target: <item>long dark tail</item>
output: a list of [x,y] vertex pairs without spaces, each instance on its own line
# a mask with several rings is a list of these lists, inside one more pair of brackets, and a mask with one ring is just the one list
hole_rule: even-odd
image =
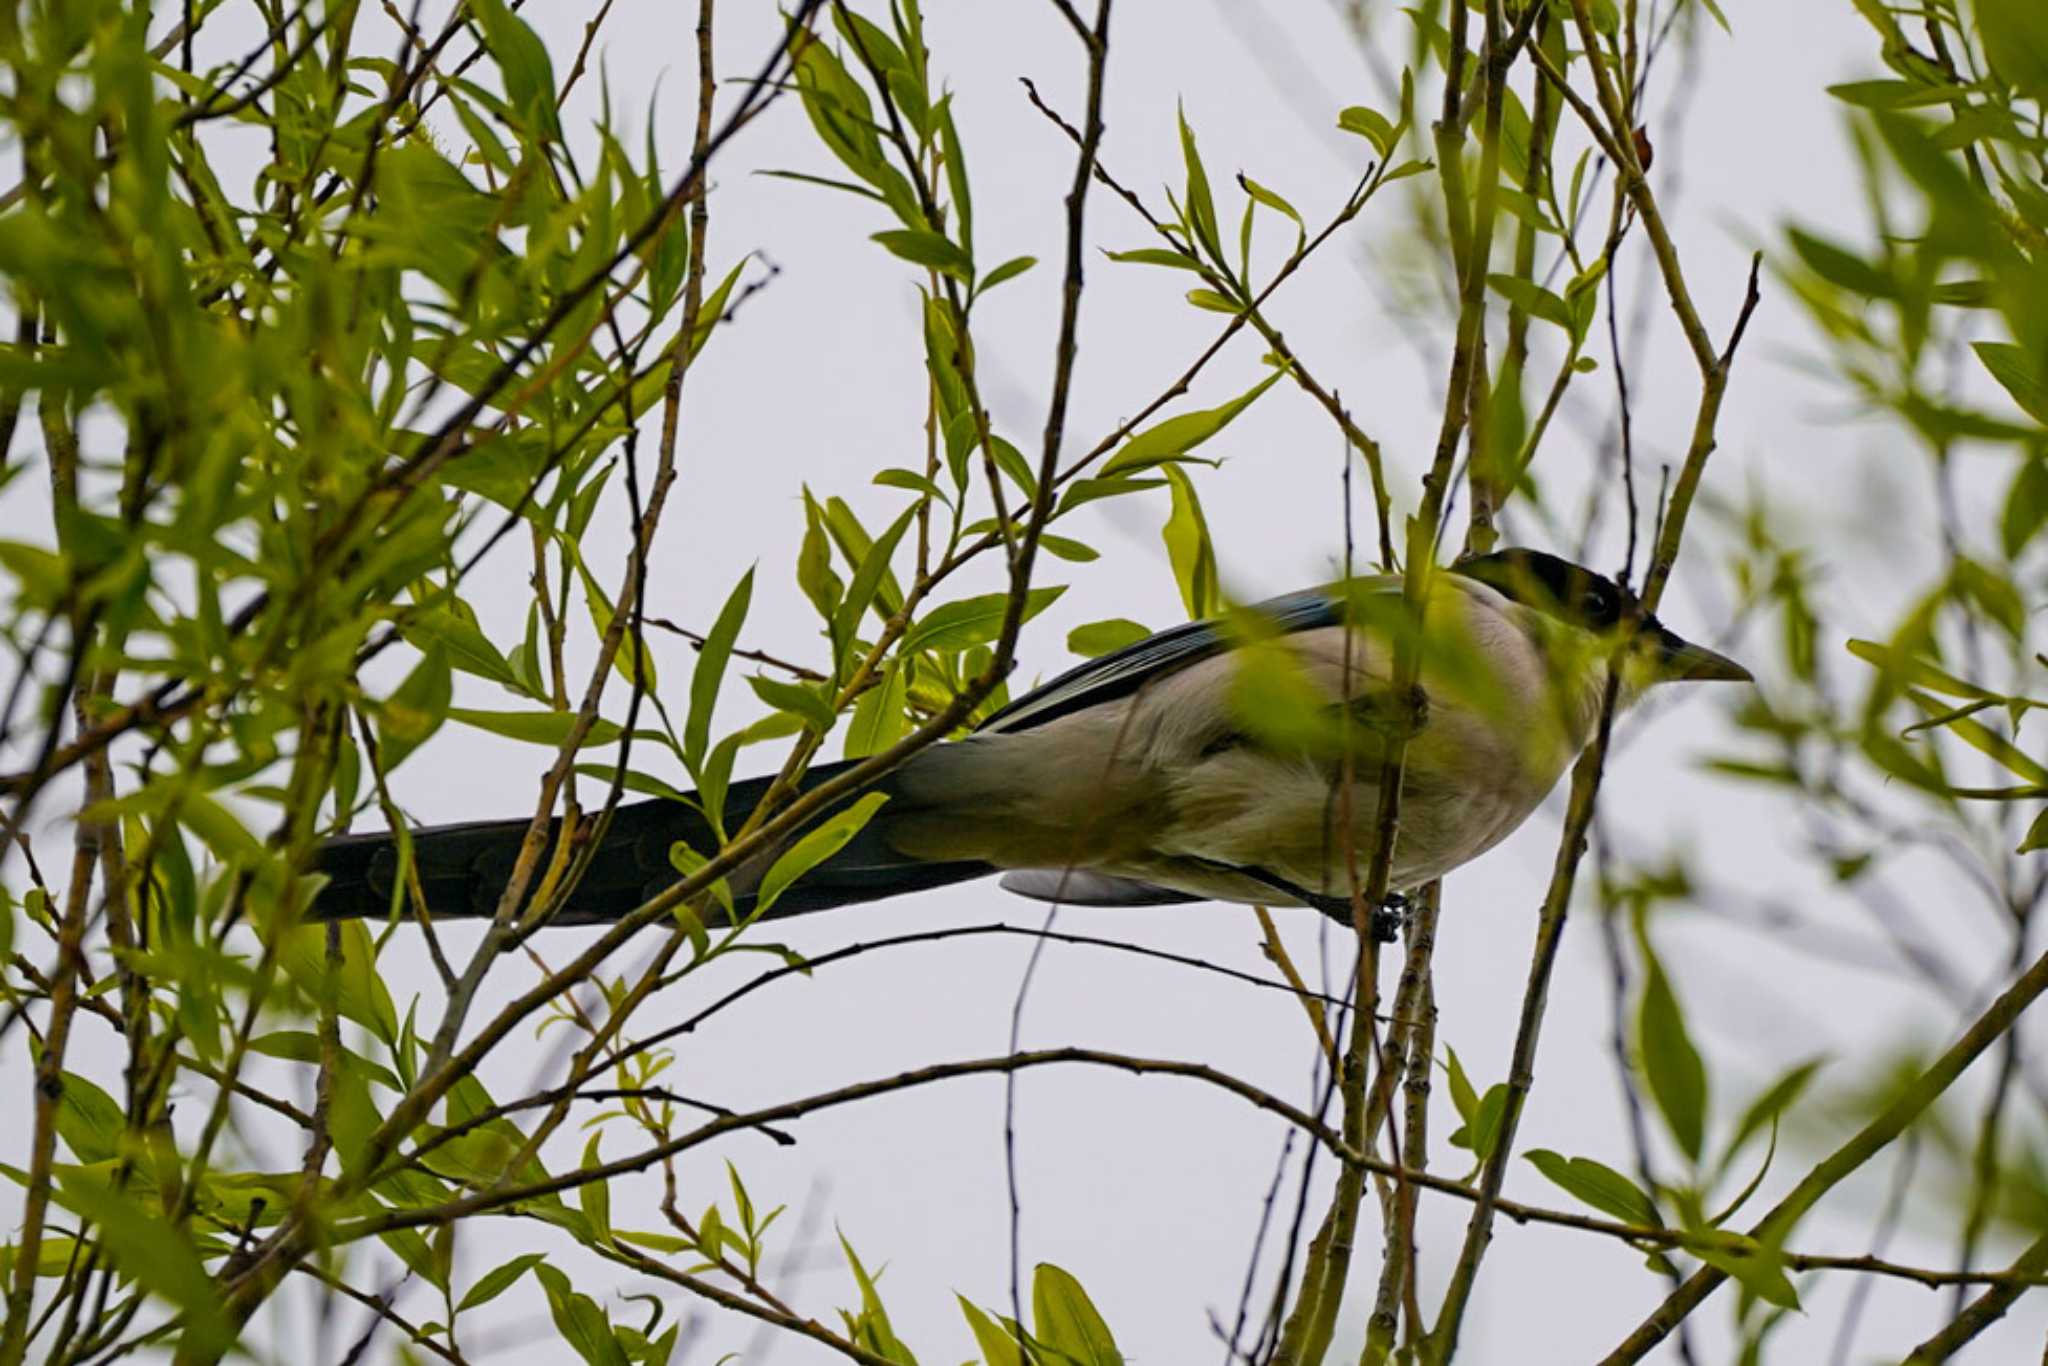
[[[657,798],[618,806],[584,876],[553,924],[589,924],[614,922],[678,879],[669,851],[678,840],[705,854],[718,846],[708,823],[694,807],[673,799]],[[923,862],[897,853],[887,841],[888,805],[855,838],[784,891],[770,907],[770,917],[803,914],[937,887],[992,874],[995,868],[978,862]],[[487,917],[493,915],[514,867],[529,821],[517,819],[454,824],[414,830],[411,835],[415,867],[430,914],[436,917]],[[325,920],[388,915],[400,869],[397,840],[390,832],[337,837],[322,846],[315,868],[330,879],[319,895],[314,913]],[[771,780],[764,777],[733,783],[723,806],[728,829],[735,829],[765,794]],[[801,785],[808,790],[852,766],[850,762],[812,767]],[[752,907],[754,875],[735,878],[737,908],[743,915]],[[550,846],[560,827],[557,821],[550,831]]]

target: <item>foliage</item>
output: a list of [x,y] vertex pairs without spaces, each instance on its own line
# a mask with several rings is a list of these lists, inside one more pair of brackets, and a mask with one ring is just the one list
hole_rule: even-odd
[[[853,1297],[832,1327],[783,1301],[771,1279],[786,1207],[684,1158],[723,1136],[948,1078],[1058,1061],[1192,1076],[1309,1128],[1342,1171],[1246,1352],[1259,1362],[1318,1363],[1330,1353],[1369,1189],[1388,1230],[1362,1359],[1449,1360],[1499,1211],[1626,1242],[1675,1288],[1614,1359],[1639,1360],[1729,1277],[1749,1361],[1816,1268],[1930,1276],[1801,1251],[1799,1222],[1828,1189],[1905,1135],[1936,1134],[1963,1205],[1961,1267],[1995,1221],[2038,1226],[2048,1182],[2003,1140],[2016,1018],[2048,983],[2025,949],[2048,833],[2048,767],[2020,731],[2041,698],[2029,630],[2048,530],[2048,22],[2027,6],[1858,3],[1892,75],[1837,87],[1869,193],[1866,233],[1793,224],[1774,260],[1846,391],[1925,461],[1947,541],[1939,571],[1881,639],[1825,640],[1812,557],[1768,507],[1701,492],[1755,286],[1713,337],[1683,276],[1636,118],[1661,43],[1710,43],[1721,7],[1553,0],[1419,5],[1401,18],[1409,58],[1381,101],[1327,111],[1364,168],[1308,212],[1266,181],[1206,164],[1197,120],[1179,117],[1176,179],[1156,204],[1118,179],[1102,133],[1109,8],[1054,3],[1085,91],[1078,113],[1036,102],[1076,151],[1061,239],[1003,260],[978,243],[969,152],[985,157],[913,1],[792,4],[780,42],[741,80],[712,70],[710,0],[700,10],[695,137],[686,154],[615,118],[590,49],[553,51],[513,3],[465,0],[430,22],[343,1],[188,5],[177,24],[122,0],[42,0],[0,16],[0,118],[23,175],[0,209],[0,258],[17,326],[0,351],[0,496],[48,511],[0,539],[5,639],[18,664],[1,709],[0,1043],[37,1078],[9,1155],[24,1214],[5,1252],[0,1362],[220,1359],[295,1278],[368,1306],[409,1359],[456,1359],[489,1305],[536,1288],[560,1343],[588,1363],[666,1363],[682,1350],[674,1302],[750,1316],[860,1362],[915,1363],[872,1272],[842,1237]],[[1851,1102],[1863,1126],[1747,1225],[1823,1068],[1790,1060],[1732,1115],[1662,917],[1705,896],[1688,871],[1621,859],[1597,839],[1606,722],[1577,772],[1508,1076],[1481,1088],[1434,1029],[1431,891],[1411,927],[1386,1035],[1336,1023],[1268,931],[1268,950],[1315,1025],[1333,1121],[1206,1068],[1076,1051],[945,1064],[737,1115],[672,1090],[690,1028],[642,1032],[635,1015],[653,994],[751,951],[781,960],[745,989],[814,968],[754,923],[809,870],[857,837],[884,799],[860,786],[1003,706],[1021,632],[1099,558],[1082,508],[1146,509],[1191,618],[1230,610],[1202,487],[1247,410],[1290,401],[1319,408],[1371,484],[1377,567],[1403,576],[1397,623],[1416,621],[1441,543],[1483,553],[1516,518],[1565,539],[1574,480],[1628,502],[1626,577],[1657,605],[1699,503],[1732,541],[1743,612],[1778,626],[1771,681],[1737,716],[1748,746],[1715,766],[1826,818],[1816,850],[1846,885],[1880,878],[1923,823],[2009,917],[2015,982],[1944,1055]],[[887,521],[861,520],[837,466],[791,500],[803,531],[795,565],[747,569],[701,635],[650,617],[644,585],[687,443],[680,418],[692,369],[722,350],[768,267],[710,249],[709,170],[777,100],[812,130],[811,159],[778,175],[862,203],[873,265],[910,283],[924,459],[859,472],[895,500]],[[366,824],[404,830],[414,755],[451,723],[547,756],[527,842],[466,958],[443,942],[405,839],[387,924],[317,920],[320,842]],[[1267,313],[1327,245],[1368,230],[1425,254],[1451,344],[1440,433],[1418,490],[1394,487],[1377,441]],[[1601,847],[1596,894],[1616,966],[1618,1065],[1647,1121],[1628,1156],[1521,1147],[1531,1170],[1592,1214],[1505,1201],[1550,975],[1588,835]],[[1697,366],[1695,428],[1667,498],[1643,518],[1633,466],[1568,473],[1556,414],[1622,368],[1614,264],[1638,246]],[[1167,325],[1208,338],[1185,371],[1090,442],[1068,420],[1086,255],[1113,239],[1107,265],[1187,285]],[[675,879],[499,1007],[484,989],[561,914],[626,792],[692,803],[718,838],[670,850]],[[1006,1314],[962,1293],[964,1325],[987,1364],[1121,1362],[1111,1322],[1070,1274],[1045,1264]],[[1006,427],[987,402],[985,303],[999,288],[1058,315],[1045,428]],[[533,1250],[463,1275],[457,1234],[516,1218],[630,1285],[675,1292],[643,1319]],[[1443,1299],[1425,1315],[1413,1272],[1416,1193],[1468,1203],[1472,1220]],[[790,578],[817,620],[800,664],[749,647],[758,578]],[[568,1041],[551,1084],[498,1097],[478,1071],[533,1028]],[[1997,534],[1966,525],[1953,490],[1965,454],[2000,462]],[[1441,1069],[1470,1174],[1430,1177],[1427,1091]],[[1402,760],[1394,743],[1377,847],[1357,850],[1361,905],[1387,892]],[[485,571],[528,579],[524,623],[506,631],[469,601]],[[1251,641],[1254,727],[1304,729]],[[1981,1116],[1942,1094],[1994,1046],[2009,1061]],[[439,1297],[426,1322],[401,1315],[376,1279],[393,1262]],[[1236,337],[1261,347],[1256,375],[1186,396]],[[1074,655],[1111,653],[1146,630],[1115,616],[1070,631]],[[1378,946],[1361,934],[1354,1021],[1380,1005]],[[441,990],[399,1000],[390,963],[423,953]],[[690,636],[691,677],[662,676],[648,632]],[[730,801],[741,756],[773,752],[766,794]],[[119,1074],[87,1075],[77,1031],[116,1039]],[[646,1171],[665,1183],[656,1209],[613,1199],[614,1183]],[[1985,1295],[2016,1295],[2040,1273],[2037,1247]],[[1396,694],[1424,646],[1397,631]],[[856,766],[804,782],[831,745]],[[69,822],[69,860],[43,834],[52,812]],[[743,916],[732,876],[763,873]],[[565,1125],[593,1102],[579,1158]],[[1983,1326],[1959,1311],[1946,1351]],[[740,674],[761,706],[735,720]]]

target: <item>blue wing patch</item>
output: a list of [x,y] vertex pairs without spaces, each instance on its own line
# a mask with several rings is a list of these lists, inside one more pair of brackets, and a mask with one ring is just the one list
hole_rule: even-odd
[[[1030,729],[1086,708],[1128,696],[1153,679],[1230,649],[1230,639],[1216,621],[1204,620],[1169,628],[1115,652],[1083,663],[997,710],[976,729],[981,732],[1012,733]],[[1273,599],[1248,609],[1266,618],[1281,635],[1337,625],[1342,621],[1342,600],[1327,590],[1314,588]]]

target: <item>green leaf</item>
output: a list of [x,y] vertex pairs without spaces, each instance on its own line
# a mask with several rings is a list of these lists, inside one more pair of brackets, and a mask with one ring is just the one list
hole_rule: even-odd
[[1914,81],[1887,79],[1844,83],[1828,86],[1826,91],[1833,97],[1860,108],[1893,110],[1914,108],[1965,100],[1968,92],[1956,86],[1933,86]]
[[2016,559],[2048,522],[2048,459],[2028,458],[2015,475],[2003,505],[2001,520],[2001,546],[2008,559]]
[[1492,1156],[1499,1139],[1508,1097],[1508,1089],[1505,1083],[1497,1083],[1490,1087],[1480,1101],[1475,1118],[1468,1127],[1469,1144],[1477,1160],[1483,1164]]
[[[862,617],[872,606],[885,622],[902,606],[902,591],[890,567],[896,548],[917,513],[915,505],[905,510],[877,540],[869,543],[866,534],[840,500],[834,498],[828,508],[829,527],[856,568],[835,618],[838,637],[843,641],[854,640]],[[844,513],[843,522],[833,514]]]
[[1102,477],[1111,477],[1161,464],[1187,454],[1218,433],[1276,382],[1284,373],[1277,371],[1239,396],[1218,407],[1180,414],[1166,419],[1134,435],[1102,468]]
[[1794,1065],[1761,1091],[1744,1111],[1720,1160],[1720,1169],[1724,1172],[1747,1144],[1757,1135],[1775,1123],[1798,1099],[1826,1059],[1815,1057]]
[[[999,636],[1009,597],[1007,593],[995,593],[945,604],[924,615],[905,635],[900,649],[907,654],[923,650],[956,652],[993,641]],[[1064,585],[1029,590],[1020,620],[1027,623],[1067,591]]]
[[389,1046],[397,1042],[398,1022],[394,1002],[376,968],[377,947],[362,919],[338,922],[339,963],[329,964],[327,942],[330,924],[303,924],[289,931],[280,953],[280,962],[297,987],[318,1001],[329,988],[330,975],[337,1014],[369,1029],[374,1036]]
[[1788,239],[1801,260],[1823,280],[1856,294],[1874,298],[1895,298],[1898,293],[1898,285],[1888,273],[1848,250],[1795,227],[1788,230]]
[[522,692],[524,687],[506,660],[473,621],[449,609],[442,608],[421,613],[402,629],[402,637],[424,653],[438,646],[446,653],[448,664],[454,668]]
[[89,1164],[112,1160],[120,1156],[127,1121],[122,1107],[106,1092],[86,1077],[65,1071],[61,1077],[61,1099],[55,1119],[57,1133],[80,1162]]
[[1649,1197],[1628,1177],[1593,1159],[1579,1157],[1567,1158],[1551,1150],[1535,1149],[1523,1155],[1551,1182],[1583,1202],[1623,1222],[1637,1225],[1654,1226],[1662,1224]]
[[[510,712],[449,708],[448,715],[450,719],[508,738],[558,748],[568,740],[576,721],[576,714],[568,711]],[[583,741],[583,747],[602,747],[616,742],[623,732],[615,723],[596,718]]]
[[978,1350],[983,1354],[984,1366],[1023,1366],[1022,1356],[1016,1338],[1007,1332],[990,1316],[962,1296],[956,1295],[956,1299],[975,1339]]
[[198,1252],[181,1230],[159,1214],[153,1214],[130,1192],[117,1192],[76,1171],[59,1171],[54,1197],[58,1203],[97,1225],[98,1243],[115,1267],[147,1290],[176,1306],[185,1319],[180,1342],[197,1358],[212,1359],[226,1350],[235,1337]]
[[1114,478],[1089,478],[1077,480],[1069,486],[1054,515],[1060,517],[1088,503],[1102,499],[1117,497],[1159,487],[1165,482],[1160,479],[1118,477]]
[[66,561],[63,556],[42,548],[15,541],[0,541],[0,565],[15,577],[24,597],[30,597],[43,607],[54,606],[64,595],[69,579]]
[[925,475],[901,468],[889,468],[881,471],[874,478],[873,482],[878,485],[903,488],[928,496],[942,503],[950,505],[950,500],[940,487]]
[[1080,541],[1047,533],[1041,533],[1039,544],[1041,549],[1065,561],[1076,563],[1090,563],[1100,558],[1100,552]]
[[1127,619],[1113,618],[1076,627],[1067,636],[1067,646],[1072,653],[1091,658],[1113,653],[1149,636],[1151,632],[1139,623]]
[[470,11],[484,31],[486,44],[503,77],[508,102],[528,124],[528,132],[537,137],[559,142],[562,133],[557,119],[553,70],[545,44],[525,22],[512,13],[503,0],[472,0]]
[[862,1301],[862,1310],[858,1318],[846,1316],[859,1330],[852,1334],[862,1346],[900,1366],[915,1366],[915,1358],[896,1336],[873,1280],[842,1233],[840,1242],[859,1289]]
[[973,262],[961,248],[945,237],[933,232],[895,228],[875,233],[870,237],[901,259],[954,277],[970,285],[973,280]]
[[2009,344],[1981,341],[1973,343],[1972,348],[1986,369],[2008,393],[2017,405],[2038,422],[2048,426],[2048,379],[2024,348]]
[[949,94],[932,105],[933,120],[937,126],[951,205],[957,219],[960,240],[964,255],[971,255],[973,236],[973,213],[969,179],[963,151],[952,114],[952,98]]
[[1202,620],[1216,614],[1221,600],[1214,551],[1199,501],[1190,480],[1177,468],[1171,465],[1163,467],[1173,494],[1170,515],[1162,531],[1175,579],[1190,619]]
[[906,662],[899,658],[889,662],[877,684],[862,693],[855,706],[844,741],[844,757],[851,759],[864,757],[886,750],[909,731],[905,714],[908,684]]
[[[611,1234],[609,1184],[602,1180],[588,1180],[577,1187],[579,1207],[592,1228],[601,1240],[610,1240]],[[580,1168],[585,1171],[601,1165],[602,1132],[593,1132],[588,1140]]]
[[1393,123],[1377,111],[1365,106],[1352,106],[1341,110],[1337,125],[1340,129],[1366,138],[1382,161],[1390,155],[1395,145],[1397,135]]
[[1212,258],[1221,260],[1222,255],[1213,198],[1192,130],[1185,117],[1183,109],[1177,115],[1187,177],[1185,195],[1185,205],[1190,227],[1198,241],[1207,248]]
[[1300,232],[1305,234],[1305,224],[1300,215],[1286,199],[1241,172],[1238,179],[1241,186],[1253,200],[1281,214],[1294,222]]
[[1850,652],[1883,671],[1888,679],[1902,685],[1909,684],[1949,695],[1979,700],[2003,700],[1997,695],[1948,673],[1929,662],[1891,646],[1860,639],[1851,639],[1846,644]]
[[1035,1270],[1032,1294],[1034,1335],[1044,1345],[1075,1366],[1124,1366],[1124,1360],[1108,1327],[1078,1281],[1071,1274],[1050,1263],[1040,1263]]
[[778,897],[798,878],[844,848],[888,799],[885,793],[869,792],[835,813],[806,834],[776,860],[763,880],[757,896],[755,915],[765,915]]
[[1747,1291],[1765,1302],[1785,1309],[1797,1311],[1801,1306],[1795,1289],[1786,1275],[1782,1257],[1747,1239],[1740,1240],[1748,1246],[1741,1248],[1731,1247],[1723,1243],[1688,1238],[1683,1245],[1688,1252],[1732,1277]]
[[1037,264],[1037,258],[1029,255],[1022,255],[1005,261],[990,270],[981,280],[976,289],[976,294],[985,294],[997,286],[1024,273]]
[[1183,252],[1162,248],[1140,248],[1119,252],[1106,252],[1109,259],[1123,263],[1149,264],[1202,273],[1204,268],[1197,259]]
[[1454,1049],[1447,1048],[1447,1059],[1445,1066],[1454,1107],[1464,1123],[1469,1126],[1478,1111],[1479,1097]]
[[830,731],[835,723],[835,716],[829,700],[813,685],[797,681],[786,681],[762,675],[751,675],[747,680],[754,691],[769,706],[796,716],[820,736]]
[[431,646],[402,683],[377,709],[378,759],[383,772],[390,773],[441,726],[447,717],[452,699],[452,679],[447,652],[438,644]]
[[2031,823],[2015,852],[2021,854],[2034,852],[2048,847],[2048,808],[2044,808]]
[[496,1298],[518,1281],[529,1270],[546,1259],[543,1253],[530,1253],[518,1256],[480,1277],[458,1304],[457,1313],[464,1312],[483,1305]]
[[1945,728],[2029,783],[2038,786],[2048,786],[2048,768],[1996,732],[1969,716],[1955,714],[1954,709],[1924,693],[1909,689],[1908,696],[1913,702]]
[[1572,310],[1563,298],[1533,281],[1517,276],[1495,273],[1487,276],[1489,285],[1513,306],[1534,317],[1553,323],[1574,336],[1578,335]]
[[732,649],[750,608],[754,571],[750,567],[736,585],[707,634],[697,659],[691,682],[690,707],[684,730],[684,752],[686,763],[694,770],[700,766],[709,741],[709,731],[719,691],[730,660]]
[[1647,971],[1637,1022],[1637,1044],[1648,1086],[1676,1141],[1689,1160],[1697,1164],[1703,1150],[1709,1086],[1704,1064],[1689,1035],[1680,1005],[1643,927],[1639,922],[1637,932]]
[[575,1291],[566,1275],[543,1259],[534,1265],[533,1272],[545,1290],[553,1320],[562,1337],[589,1366],[630,1366],[629,1360],[619,1343],[604,1313],[594,1300]]
[[799,551],[797,574],[799,586],[820,616],[829,624],[835,620],[837,606],[843,594],[843,583],[833,571],[830,546],[822,511],[806,487],[803,494],[806,520],[806,531]]
[[[630,684],[644,679],[644,685],[650,692],[659,688],[654,663],[636,640],[628,622],[628,629],[624,629],[614,661],[618,673]],[[569,546],[583,588],[586,606],[598,634],[601,638],[610,631],[615,613],[611,599],[585,564],[580,553],[572,541]]]

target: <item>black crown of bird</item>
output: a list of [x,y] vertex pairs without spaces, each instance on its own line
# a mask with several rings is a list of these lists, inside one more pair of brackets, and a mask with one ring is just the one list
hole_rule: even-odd
[[[1539,550],[1513,549],[1464,561],[1433,577],[1423,613],[1416,695],[1392,699],[1393,635],[1403,620],[1398,576],[1366,577],[1277,598],[1223,618],[1174,627],[1067,671],[993,712],[969,735],[927,747],[868,787],[888,798],[850,840],[761,905],[762,878],[803,829],[736,869],[727,881],[734,915],[792,916],[998,875],[1012,893],[1072,905],[1155,905],[1209,900],[1317,908],[1349,919],[1349,853],[1373,847],[1381,759],[1399,733],[1403,754],[1399,828],[1389,884],[1396,892],[1416,887],[1486,852],[1529,817],[1591,737],[1610,689],[1624,708],[1651,685],[1690,680],[1751,681],[1742,666],[1663,627],[1623,585]],[[678,880],[671,851],[680,843],[705,856],[720,842],[693,794],[620,804],[551,925],[616,922]],[[432,916],[493,916],[531,822],[512,818],[420,828],[409,833],[417,891]],[[397,837],[383,832],[333,837],[318,851],[317,917],[382,917],[392,912],[402,875]],[[771,785],[759,778],[731,783],[723,801],[724,828],[737,830]],[[851,762],[811,766],[796,788],[803,792],[849,769]],[[1350,802],[1331,801],[1335,785],[1349,778]]]

